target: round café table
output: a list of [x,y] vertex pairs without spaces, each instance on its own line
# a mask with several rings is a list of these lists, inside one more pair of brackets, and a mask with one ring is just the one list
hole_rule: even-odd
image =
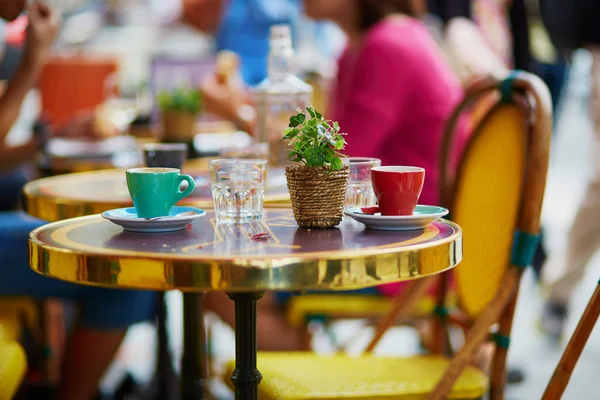
[[[26,211],[33,216],[50,222],[81,216],[96,214],[112,209],[132,206],[132,201],[127,188],[125,170],[120,169],[75,173],[40,179],[30,182],[24,187],[23,196]],[[184,167],[183,172],[191,175],[196,181],[196,188],[192,194],[177,204],[204,208],[213,208],[213,202],[209,174],[205,168]],[[277,169],[269,172],[265,196],[265,203],[284,203],[290,201],[283,170]]]
[[[305,229],[297,227],[290,209],[266,209],[262,221],[237,225],[216,223],[212,211],[182,231],[160,234],[146,234],[127,232],[97,215],[66,220],[49,224],[30,233],[30,254],[31,268],[43,275],[77,283],[113,288],[164,290],[178,289],[184,292],[224,291],[235,302],[236,332],[236,368],[232,377],[236,399],[257,399],[257,387],[262,377],[256,367],[256,303],[266,291],[350,290],[426,277],[452,268],[462,260],[462,233],[460,227],[449,221],[440,221],[429,225],[425,230],[397,232],[367,230],[359,223],[346,217],[337,228],[325,230]],[[182,366],[182,389],[188,399],[201,398],[200,345],[186,349]],[[198,332],[187,332],[184,325],[184,336],[194,335],[198,341]],[[189,318],[199,318],[198,314]]]
[[[24,187],[23,196],[26,211],[31,215],[46,221],[53,222],[75,217],[97,214],[111,209],[132,206],[132,202],[126,184],[125,169],[111,169],[98,171],[74,173],[40,179],[29,183]],[[183,199],[179,204],[209,209],[213,207],[213,202],[208,173],[208,158],[187,160],[182,171],[196,178],[197,189],[189,196]],[[282,169],[272,169],[268,174],[265,198],[265,205],[289,203],[289,197]],[[183,293],[184,319],[188,332],[203,332],[202,321],[188,318],[189,315],[201,314],[200,295],[196,293]],[[155,380],[157,386],[153,385],[151,390],[158,392],[157,398],[165,397],[176,385],[173,371],[168,371]],[[167,346],[163,346],[159,352],[159,364],[171,366],[171,361],[164,361],[169,358]],[[166,337],[165,325],[161,322],[164,318],[158,318],[159,337]],[[166,314],[166,306],[163,301],[159,301],[159,316]],[[184,350],[196,345],[184,336]],[[159,340],[159,349],[167,339]]]

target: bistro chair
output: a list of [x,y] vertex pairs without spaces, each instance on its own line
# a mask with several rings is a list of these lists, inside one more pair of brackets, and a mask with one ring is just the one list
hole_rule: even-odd
[[[377,357],[367,354],[357,357],[343,355],[321,356],[309,352],[287,353],[258,353],[258,368],[265,378],[259,387],[259,398],[264,399],[329,399],[345,398],[368,399],[380,398],[397,399],[473,399],[482,398],[488,390],[492,399],[502,399],[505,379],[505,361],[518,287],[523,270],[529,265],[538,241],[541,209],[547,173],[551,127],[551,108],[548,90],[539,78],[527,73],[519,72],[500,82],[490,81],[464,100],[451,118],[451,127],[471,103],[491,92],[500,92],[500,98],[472,135],[463,154],[456,175],[442,167],[441,185],[444,204],[449,205],[453,218],[463,229],[463,262],[453,269],[457,298],[457,311],[445,307],[444,289],[447,273],[440,276],[442,286],[436,309],[439,341],[444,341],[443,335],[439,335],[451,317],[460,313],[466,332],[465,344],[453,357],[446,357],[443,353],[405,358]],[[496,343],[491,375],[471,366],[476,352],[492,337]],[[449,128],[444,139],[442,165],[449,165],[455,129]]]
[[16,341],[5,335],[4,327],[0,321],[0,400],[9,400],[13,399],[20,387],[25,375],[27,368],[27,358],[23,349]]
[[26,326],[37,326],[39,314],[38,303],[32,299],[24,297],[0,297],[0,324],[2,327],[2,335],[6,340],[19,341]]
[[[25,386],[46,387],[51,387],[58,381],[61,361],[59,356],[62,352],[63,340],[66,335],[63,326],[64,322],[61,303],[54,301],[40,301],[25,297],[0,297],[0,348],[3,346],[2,341],[18,343],[20,348],[25,352],[28,369],[28,375],[25,379]],[[2,377],[0,372],[0,400],[2,400]],[[2,355],[0,350],[0,371],[2,363]]]
[[110,91],[114,89],[114,79],[118,69],[117,61],[111,58],[101,58],[78,55],[71,57],[64,57],[60,56],[54,57],[47,61],[42,71],[39,82],[42,106],[42,114],[54,125],[61,126],[80,113],[86,111],[94,110],[112,95]]
[[564,352],[555,370],[543,396],[541,400],[560,400],[568,384],[573,371],[596,323],[600,314],[600,280],[597,286]]
[[[311,332],[308,328],[311,324],[316,323],[323,325],[326,332],[330,332],[329,326],[337,320],[345,318],[357,318],[366,321],[367,326],[371,322],[376,321],[387,330],[392,322],[407,323],[429,318],[438,312],[435,291],[427,290],[436,283],[436,278],[411,282],[394,298],[370,295],[310,294],[291,297],[286,306],[288,321],[296,327],[306,326],[305,350],[310,350]],[[466,123],[469,130],[475,131],[501,98],[498,90],[490,90],[489,87],[497,84],[498,80],[488,76],[482,76],[477,79],[473,78],[466,90],[466,100],[457,110],[457,117],[468,111],[469,118],[461,121]],[[344,351],[359,335],[353,335],[348,342],[340,343],[333,335],[329,335],[331,344],[337,351]],[[451,290],[445,293],[445,307],[455,306],[457,295]],[[445,130],[445,137],[450,138],[456,128],[457,121],[449,121]],[[384,332],[379,331],[367,349],[372,351]],[[451,167],[445,164],[440,166],[442,172]],[[424,339],[423,343],[428,349],[428,342]],[[450,207],[446,202],[441,206]],[[389,316],[394,316],[392,321]]]

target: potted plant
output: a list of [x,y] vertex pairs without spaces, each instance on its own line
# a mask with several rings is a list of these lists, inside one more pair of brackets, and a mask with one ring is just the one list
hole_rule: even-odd
[[202,98],[200,92],[195,89],[184,89],[181,88],[169,91],[163,91],[158,94],[158,101],[162,114],[164,137],[167,140],[179,140],[188,141],[192,139],[195,133],[196,125],[197,120],[202,108]]
[[337,122],[324,119],[322,115],[309,105],[306,110],[308,118],[304,111],[299,109],[298,114],[291,117],[283,139],[289,141],[289,156],[291,161],[301,164],[288,165],[285,171],[295,219],[299,226],[306,228],[330,228],[338,225],[342,221],[349,170],[348,165],[342,163],[341,158],[346,142]]

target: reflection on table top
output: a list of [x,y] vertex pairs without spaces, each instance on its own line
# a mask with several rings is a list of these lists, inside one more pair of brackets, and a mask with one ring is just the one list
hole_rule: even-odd
[[240,225],[216,224],[213,212],[181,231],[161,234],[144,234],[127,232],[98,216],[89,216],[52,223],[35,230],[30,234],[31,268],[42,274],[69,281],[105,286],[163,290],[176,289],[192,291],[211,290],[238,291],[261,290],[305,290],[316,289],[345,290],[413,279],[435,274],[453,267],[462,260],[462,232],[456,224],[441,220],[420,231],[389,232],[368,230],[354,220],[345,219],[338,228],[323,230],[298,229],[290,209],[267,209],[262,221]]
[[[69,174],[37,180],[27,184],[23,190],[26,210],[32,216],[48,221],[56,221],[64,219],[101,213],[111,209],[131,206],[132,202],[127,188],[125,170],[105,170],[99,171]],[[193,168],[202,167],[205,161],[197,161],[195,165],[185,166],[183,172],[193,176],[196,181],[196,190],[177,204],[181,205],[194,206],[207,209],[213,206],[209,175],[205,168]],[[264,203],[286,203],[289,198],[283,169],[273,169],[269,171]]]

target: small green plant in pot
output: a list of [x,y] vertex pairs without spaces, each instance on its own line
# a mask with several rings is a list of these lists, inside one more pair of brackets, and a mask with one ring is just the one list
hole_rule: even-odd
[[186,89],[180,88],[169,91],[163,91],[158,94],[157,98],[162,115],[164,138],[169,141],[175,141],[179,140],[188,141],[192,139],[195,134],[195,128],[198,117],[202,110],[203,103],[201,93],[195,89]]
[[342,152],[346,143],[344,137],[337,122],[324,119],[322,115],[312,107],[307,107],[306,112],[300,109],[298,114],[291,117],[289,125],[282,140],[289,140],[289,156],[292,161],[299,164],[287,166],[285,171],[295,219],[299,226],[306,228],[330,228],[338,225],[342,221],[349,170],[348,165],[342,163]]

